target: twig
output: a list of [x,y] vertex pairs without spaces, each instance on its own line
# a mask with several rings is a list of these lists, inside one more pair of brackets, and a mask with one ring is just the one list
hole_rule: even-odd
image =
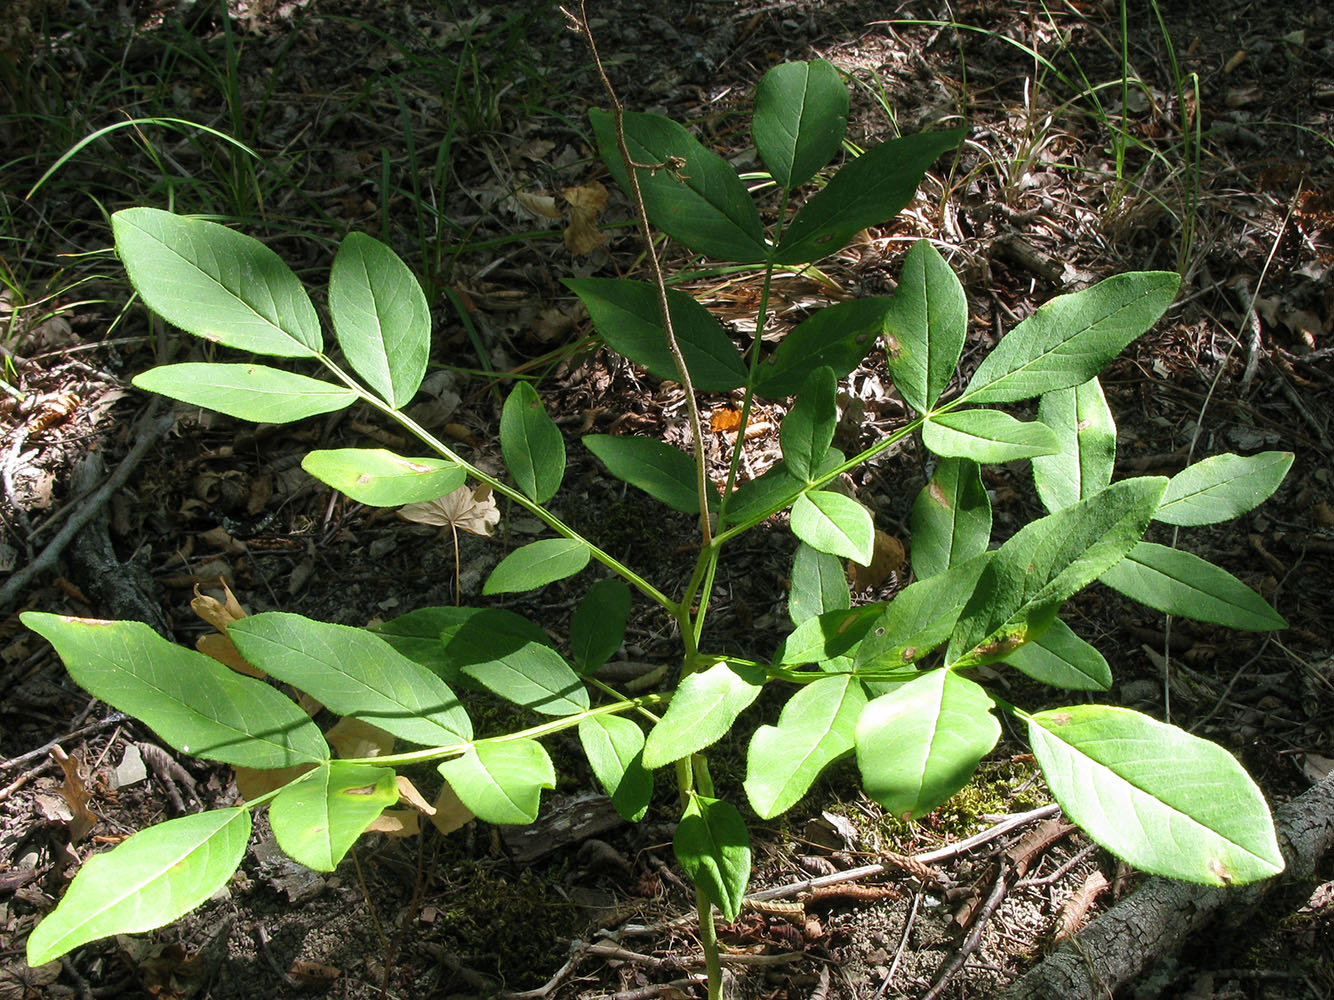
[[0,609],[6,608],[37,575],[54,569],[61,554],[85,526],[110,500],[129,478],[133,471],[155,445],[159,439],[176,421],[173,415],[160,416],[136,436],[135,443],[105,483],[86,500],[81,508],[75,512],[52,540],[29,565],[15,572],[0,589]]
[[900,940],[890,967],[886,973],[879,986],[873,1000],[880,1000],[891,983],[907,947],[918,910],[923,897],[923,893],[919,892],[914,895],[912,906],[905,920]]
[[101,720],[60,736],[33,750],[5,761],[0,761],[0,772],[24,765],[30,761],[44,756],[58,744],[69,742],[78,738],[104,729],[128,720],[131,717],[119,712],[113,712]]
[[962,968],[967,959],[978,949],[985,925],[1004,899],[1007,887],[1008,864],[1000,864],[995,879],[985,902],[978,911],[968,932],[956,951],[939,971],[935,982],[921,1000],[934,1000],[941,995],[949,983]]
[[709,487],[701,421],[690,374],[675,335],[663,273],[652,239],[651,229],[637,173],[639,168],[658,169],[665,165],[636,163],[629,152],[624,129],[624,111],[602,63],[587,17],[584,0],[580,0],[577,16],[569,8],[561,8],[571,23],[585,38],[602,84],[611,105],[619,154],[625,166],[632,200],[635,206],[646,259],[652,274],[664,327],[665,338],[685,394],[695,452],[698,496],[700,508],[702,544],[706,548],[711,544],[712,536],[708,505]]

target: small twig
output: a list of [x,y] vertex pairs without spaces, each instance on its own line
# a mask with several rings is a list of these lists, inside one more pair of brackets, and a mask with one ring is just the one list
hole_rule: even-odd
[[918,892],[914,896],[912,906],[905,920],[900,940],[890,967],[886,973],[879,986],[873,1000],[880,1000],[891,983],[907,947],[918,910],[923,897],[922,893]]
[[131,717],[119,712],[113,712],[101,720],[60,736],[33,750],[16,757],[0,762],[0,772],[24,765],[30,761],[44,756],[58,744],[70,742],[84,736],[127,721]]
[[255,931],[255,938],[265,959],[284,984],[295,989],[302,989],[302,984],[279,966],[270,949],[268,935],[263,926],[256,926]]
[[175,421],[175,416],[167,415],[150,422],[136,437],[134,445],[103,485],[86,500],[81,508],[75,512],[52,540],[29,565],[15,572],[0,589],[0,610],[6,607],[40,574],[54,569],[61,554],[85,526],[110,500],[125,483],[133,471]]
[[952,979],[963,967],[968,958],[978,949],[986,923],[999,907],[1006,893],[1007,865],[1001,864],[998,869],[994,882],[986,899],[978,911],[964,939],[956,951],[939,971],[935,982],[921,1000],[934,1000],[941,995]]
[[625,165],[632,200],[635,206],[646,259],[652,274],[664,327],[665,338],[685,394],[695,452],[698,496],[700,508],[702,545],[707,548],[712,540],[708,501],[709,488],[701,420],[690,374],[675,335],[663,273],[652,239],[652,232],[637,173],[639,169],[681,169],[674,160],[664,164],[638,164],[629,152],[624,129],[624,111],[602,62],[587,17],[584,0],[580,0],[577,16],[569,8],[561,8],[569,21],[585,38],[602,85],[611,105],[619,154]]

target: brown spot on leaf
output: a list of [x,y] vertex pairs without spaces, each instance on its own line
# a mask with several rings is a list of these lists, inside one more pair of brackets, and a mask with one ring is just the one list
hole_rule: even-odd
[[890,360],[895,360],[901,354],[901,346],[897,338],[887,332],[884,336],[886,351]]
[[372,795],[376,793],[377,787],[374,783],[368,785],[342,789],[342,794],[351,795]]
[[1234,878],[1233,874],[1224,862],[1218,858],[1213,858],[1208,862],[1207,867],[1211,874],[1221,882],[1225,884],[1231,884]]
[[906,663],[910,663],[916,658],[917,652],[916,647],[906,647],[901,654],[901,660]]
[[933,479],[930,484],[928,489],[928,493],[932,500],[947,509],[951,509],[951,505],[938,481]]

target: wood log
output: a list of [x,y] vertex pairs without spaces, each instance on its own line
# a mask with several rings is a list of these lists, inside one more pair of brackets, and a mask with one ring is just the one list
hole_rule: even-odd
[[1271,879],[1240,888],[1216,888],[1183,883],[1155,876],[1053,952],[1049,957],[1009,986],[998,1000],[1102,1000],[1144,972],[1151,964],[1179,950],[1189,937],[1210,922],[1225,907],[1230,918],[1256,907],[1276,889],[1311,878],[1324,854],[1334,847],[1334,771],[1316,785],[1275,812],[1275,826],[1287,866],[1284,872]]

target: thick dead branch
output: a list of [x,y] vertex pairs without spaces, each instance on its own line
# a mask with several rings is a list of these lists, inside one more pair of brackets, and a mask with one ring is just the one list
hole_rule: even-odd
[[1311,876],[1323,855],[1334,846],[1334,772],[1304,794],[1276,811],[1275,821],[1288,869],[1276,878],[1235,890],[1189,885],[1156,876],[1072,938],[1067,939],[1051,956],[1011,985],[999,1000],[1100,1000],[1141,974],[1151,963],[1177,951],[1190,936],[1201,929],[1225,906],[1230,916],[1255,907],[1276,888]]

